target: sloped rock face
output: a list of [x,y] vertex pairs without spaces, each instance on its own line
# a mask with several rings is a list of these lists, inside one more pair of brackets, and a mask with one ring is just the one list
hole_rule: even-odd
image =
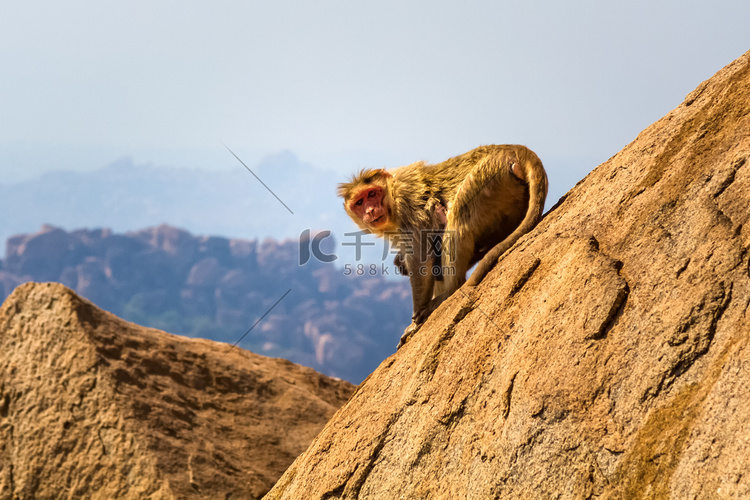
[[60,284],[25,284],[14,291],[0,311],[0,499],[64,498],[260,498],[353,391],[353,386],[284,360],[268,358],[212,341],[182,338],[129,323],[99,309]]
[[683,103],[577,185],[536,228],[503,257],[496,268],[477,289],[462,289],[438,309],[414,338],[376,370],[289,469],[266,498],[709,498],[750,497],[750,266],[750,51],[698,87]]

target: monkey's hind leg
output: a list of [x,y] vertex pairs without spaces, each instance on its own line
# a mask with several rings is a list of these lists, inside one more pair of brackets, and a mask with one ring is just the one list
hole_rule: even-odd
[[439,286],[438,294],[442,294],[446,293],[450,295],[460,288],[466,280],[466,274],[470,266],[469,265],[474,252],[474,238],[471,232],[459,227],[455,228],[448,227],[443,238],[444,252],[442,262],[443,281]]
[[442,281],[434,280],[428,280],[434,285],[432,299],[417,312],[416,308],[412,324],[405,330],[400,340],[398,347],[403,345],[416,333],[431,314],[449,297],[462,286],[465,281],[469,266],[474,250],[474,238],[470,232],[451,229],[451,221],[445,231],[443,238],[440,266],[441,264]]

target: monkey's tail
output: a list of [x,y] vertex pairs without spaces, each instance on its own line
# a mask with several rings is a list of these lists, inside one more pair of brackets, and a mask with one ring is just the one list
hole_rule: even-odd
[[495,246],[480,260],[471,276],[467,281],[468,286],[477,286],[495,265],[500,257],[515,244],[520,237],[534,228],[541,218],[548,189],[548,180],[541,161],[535,153],[525,147],[517,151],[518,161],[525,179],[529,186],[529,205],[524,218],[519,226],[507,237]]

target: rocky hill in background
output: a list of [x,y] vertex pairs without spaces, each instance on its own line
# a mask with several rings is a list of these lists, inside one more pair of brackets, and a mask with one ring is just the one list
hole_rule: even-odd
[[[357,383],[364,379],[381,361],[395,350],[400,334],[410,321],[411,303],[407,279],[387,280],[380,276],[345,276],[343,270],[311,258],[304,266],[299,263],[299,241],[247,240],[194,236],[183,230],[164,225],[157,227],[118,235],[106,229],[67,231],[47,225],[37,233],[14,236],[7,241],[5,258],[0,264],[0,300],[9,295],[16,286],[27,281],[55,281],[64,284],[108,311],[133,322],[175,333],[234,343],[256,324],[239,345],[258,353],[285,358],[325,373]],[[323,241],[332,246],[331,237]]]
[[480,286],[455,294],[437,310],[411,340],[366,380],[268,494],[267,499],[442,498],[494,499],[547,498],[573,499],[588,498],[750,498],[750,136],[750,51],[698,87],[684,102],[584,179],[534,229],[508,252]]
[[281,359],[272,359],[208,340],[185,338],[134,325],[101,310],[60,284],[28,284],[18,287],[0,309],[0,499],[69,498],[130,498],[134,499],[209,498],[253,499],[261,497],[355,389],[352,385]]

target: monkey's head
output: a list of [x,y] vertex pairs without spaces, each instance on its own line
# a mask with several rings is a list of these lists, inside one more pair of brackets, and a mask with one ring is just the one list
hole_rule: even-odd
[[388,231],[395,231],[396,227],[391,211],[392,202],[389,191],[389,181],[393,176],[384,169],[376,170],[370,169],[361,171],[348,182],[339,184],[338,193],[344,200],[344,206],[346,211],[359,227],[370,232],[380,235]]

